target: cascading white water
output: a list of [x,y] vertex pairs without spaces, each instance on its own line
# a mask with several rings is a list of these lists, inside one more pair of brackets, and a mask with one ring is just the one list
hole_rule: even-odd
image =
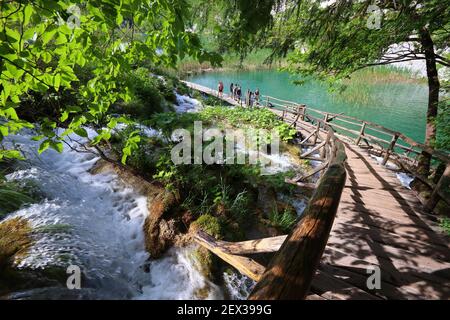
[[[69,297],[100,299],[104,298],[123,299],[188,299],[205,298],[205,294],[198,296],[197,291],[207,288],[207,298],[223,298],[221,289],[204,278],[193,266],[189,258],[190,248],[172,248],[163,258],[153,261],[148,261],[149,256],[144,247],[143,223],[147,214],[147,200],[119,182],[117,176],[111,173],[93,175],[88,172],[98,159],[91,154],[77,153],[66,146],[60,155],[51,149],[38,156],[36,152],[38,143],[30,140],[31,135],[25,133],[9,137],[8,141],[20,147],[27,156],[27,161],[23,163],[21,168],[7,176],[8,180],[22,181],[31,180],[47,198],[43,201],[23,208],[6,218],[25,217],[37,231],[45,226],[58,226],[63,231],[35,233],[36,240],[26,258],[20,262],[19,267],[42,268],[49,266],[61,266],[65,268],[70,264],[78,264],[83,274],[83,288],[78,292],[73,291]],[[14,293],[10,296],[18,298],[56,298],[64,296],[60,288],[41,288],[26,292]]]
[[[59,298],[120,299],[195,299],[199,298],[220,299],[226,296],[232,299],[246,299],[255,282],[236,272],[228,272],[224,274],[224,287],[220,288],[203,277],[194,266],[190,256],[195,247],[179,248],[171,248],[163,258],[152,261],[145,250],[143,228],[143,224],[148,212],[146,198],[123,185],[115,174],[111,173],[93,175],[88,172],[99,159],[92,154],[75,152],[65,144],[64,150],[61,154],[49,149],[39,156],[36,151],[39,143],[31,140],[32,132],[25,132],[19,135],[8,137],[7,143],[14,144],[25,153],[27,160],[14,172],[7,176],[7,179],[19,182],[32,181],[45,196],[45,200],[23,208],[11,214],[6,218],[25,217],[37,230],[50,226],[57,226],[59,231],[35,233],[35,242],[26,258],[20,261],[19,267],[36,268],[44,268],[48,266],[60,266],[64,268],[71,264],[79,265],[83,274],[83,290],[70,291],[59,288],[40,288],[10,294],[11,298],[26,298],[55,299]],[[196,112],[202,104],[197,100],[184,96],[177,95],[178,106],[174,106],[178,112]],[[270,160],[276,164],[277,172],[291,169],[292,165],[286,155],[273,155]],[[154,136],[160,133],[150,128],[142,127],[143,135]],[[298,203],[296,207],[299,215],[304,208],[304,203]],[[93,130],[87,130],[91,138],[96,134]]]

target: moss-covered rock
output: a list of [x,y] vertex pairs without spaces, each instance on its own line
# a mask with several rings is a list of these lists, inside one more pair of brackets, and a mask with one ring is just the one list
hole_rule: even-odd
[[33,244],[33,232],[35,232],[27,220],[18,217],[6,220],[0,223],[0,296],[13,291],[21,290],[45,286],[58,286],[65,282],[66,278],[65,270],[61,267],[51,266],[39,269],[17,268],[17,264],[26,256],[30,248]]
[[32,229],[28,221],[21,218],[13,218],[0,223],[0,268],[13,265],[17,260],[24,256],[25,256],[33,242],[31,235]]
[[214,282],[215,275],[218,265],[218,260],[216,256],[206,249],[202,247],[199,247],[192,251],[191,255],[191,259],[192,259],[197,270],[206,278]]
[[190,229],[191,227],[191,232],[194,232],[199,229],[218,239],[220,239],[223,237],[222,232],[222,228],[218,218],[209,214],[202,214],[196,221],[191,224]]

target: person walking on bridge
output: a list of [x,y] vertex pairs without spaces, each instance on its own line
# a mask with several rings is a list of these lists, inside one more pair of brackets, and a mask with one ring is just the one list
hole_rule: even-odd
[[234,98],[234,85],[232,82],[230,85],[230,94],[231,98]]
[[255,97],[256,104],[259,104],[260,98],[260,93],[259,88],[257,88],[254,93],[254,97]]
[[237,100],[237,94],[239,86],[237,83],[234,85],[233,92],[233,99],[236,100]]
[[223,97],[223,94],[224,86],[222,81],[219,81],[218,88],[218,96],[219,98]]
[[240,102],[241,102],[241,98],[242,90],[240,86],[238,86],[237,90],[236,94],[237,92],[237,101]]

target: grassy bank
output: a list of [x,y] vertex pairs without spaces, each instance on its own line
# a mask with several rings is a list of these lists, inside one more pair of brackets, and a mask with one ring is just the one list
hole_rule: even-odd
[[426,79],[422,77],[418,74],[410,70],[402,68],[398,68],[393,66],[379,66],[360,70],[351,75],[352,76],[339,82],[335,94],[336,98],[348,103],[361,104],[369,104],[375,102],[376,96],[372,91],[374,87],[396,84],[426,85]]
[[219,68],[213,68],[209,62],[200,63],[192,58],[188,57],[178,62],[176,74],[182,78],[187,75],[202,72],[213,69],[216,71],[226,71],[241,70],[246,71],[259,70],[276,69],[286,65],[286,61],[280,60],[275,61],[271,64],[265,63],[267,58],[271,54],[271,49],[260,49],[249,54],[241,61],[239,55],[230,53],[223,56],[222,66]]

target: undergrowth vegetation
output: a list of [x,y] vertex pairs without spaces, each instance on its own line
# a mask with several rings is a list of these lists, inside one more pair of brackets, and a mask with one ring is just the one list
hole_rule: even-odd
[[[199,165],[189,164],[174,164],[171,158],[171,150],[179,141],[173,137],[173,131],[179,127],[189,131],[192,135],[194,131],[194,122],[201,121],[204,129],[215,127],[223,130],[233,128],[245,128],[277,130],[283,143],[287,145],[294,137],[295,131],[269,111],[264,109],[248,109],[219,106],[217,107],[205,107],[200,112],[192,113],[184,113],[166,112],[154,114],[148,120],[142,121],[146,128],[151,127],[154,132],[151,136],[142,134],[133,151],[127,158],[127,164],[149,180],[162,184],[167,189],[179,195],[182,200],[180,207],[193,215],[197,225],[218,238],[235,239],[243,239],[243,230],[257,220],[259,212],[255,205],[258,195],[258,186],[264,185],[286,194],[293,194],[294,186],[285,183],[285,178],[294,176],[294,172],[285,172],[272,175],[261,175],[261,166],[249,164],[204,164]],[[120,159],[126,142],[126,138],[130,136],[130,132],[143,132],[139,125],[132,125],[116,132],[111,138],[111,146]],[[292,212],[283,212],[273,216],[271,226],[284,232],[292,226]]]

